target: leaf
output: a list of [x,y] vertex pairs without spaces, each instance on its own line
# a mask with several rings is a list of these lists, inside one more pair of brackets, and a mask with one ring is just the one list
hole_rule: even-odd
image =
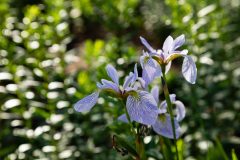
[[226,152],[225,152],[223,147],[219,139],[217,137],[216,142],[216,144],[219,151],[219,154],[223,156],[221,157],[225,160],[229,160],[228,159]]
[[135,157],[139,157],[137,152],[136,151],[134,147],[121,137],[116,135],[114,135],[113,138],[113,146],[118,146],[123,147],[131,154]]
[[234,149],[232,149],[232,160],[238,160],[237,156]]

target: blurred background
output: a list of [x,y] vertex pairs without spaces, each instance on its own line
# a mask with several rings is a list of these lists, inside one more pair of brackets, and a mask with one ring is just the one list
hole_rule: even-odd
[[[118,69],[121,76],[128,74],[133,68],[144,48],[140,43],[139,36],[145,37],[156,48],[161,48],[164,40],[170,33],[174,38],[184,33],[186,37],[186,45],[181,48],[187,48],[196,62],[198,70],[198,77],[195,85],[191,85],[185,81],[181,74],[182,59],[176,60],[168,76],[169,84],[171,93],[176,93],[178,99],[184,102],[187,109],[187,115],[182,123],[183,133],[182,139],[178,143],[182,145],[181,150],[185,160],[223,160],[240,158],[240,33],[240,0],[166,0],[161,1],[141,0],[20,0],[0,0],[0,101],[1,105],[0,116],[0,159],[8,160],[23,159],[62,159],[95,160],[113,160],[130,159],[128,155],[122,156],[112,148],[112,133],[123,132],[127,126],[116,121],[120,107],[118,101],[102,94],[97,105],[90,113],[84,114],[78,113],[73,110],[73,104],[78,100],[96,89],[95,82],[106,77],[105,68],[106,64],[113,64]],[[153,141],[157,141],[159,137],[151,133],[151,140],[148,145],[152,150],[152,160],[161,158],[159,151],[159,146],[154,146]]]

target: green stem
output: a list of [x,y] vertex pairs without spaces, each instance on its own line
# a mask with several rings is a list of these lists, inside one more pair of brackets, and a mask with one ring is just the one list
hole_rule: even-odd
[[137,152],[139,155],[139,157],[136,157],[136,160],[146,160],[147,159],[145,153],[144,144],[140,134],[140,127],[138,123],[137,125],[137,129],[136,142],[136,146]]
[[165,73],[163,71],[161,79],[163,88],[164,94],[167,104],[167,109],[170,115],[171,119],[172,131],[173,129],[174,143],[175,147],[177,156],[177,160],[179,160],[178,150],[177,145],[176,135],[175,128],[174,117],[173,113],[172,104],[170,98],[168,87],[166,81]]

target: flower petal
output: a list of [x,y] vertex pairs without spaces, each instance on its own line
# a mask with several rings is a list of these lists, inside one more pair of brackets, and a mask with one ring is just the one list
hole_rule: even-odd
[[90,110],[91,110],[91,109],[97,102],[99,96],[99,92],[97,92],[99,91],[95,92],[87,96],[80,100],[74,105],[74,109],[78,112],[86,112]]
[[174,40],[174,50],[182,46],[185,42],[185,36],[183,34],[181,35]]
[[[163,117],[159,117],[158,119],[153,126],[153,130],[160,135],[161,135],[168,138],[173,139],[174,139],[174,136],[171,123],[171,119],[169,115],[159,115],[161,116],[165,116]],[[180,137],[181,133],[181,129],[179,125],[179,124],[175,118],[174,120],[175,128],[176,138],[178,139]]]
[[152,95],[149,93],[145,91],[137,91],[135,92],[134,92],[128,96],[126,104],[127,110],[129,114],[131,121],[133,121],[133,120],[139,123],[145,124],[146,125],[150,125],[154,124],[157,118],[158,114],[158,110],[157,105]]
[[102,84],[98,82],[97,85],[98,88],[101,89],[110,89],[114,91],[119,93],[120,91],[118,86],[116,86],[118,85],[112,82],[113,81],[109,81],[107,80],[103,79],[101,80]]
[[157,62],[150,57],[146,57],[144,60],[143,64],[142,77],[145,82],[146,82],[146,86],[152,82],[156,77],[161,76],[161,69]]
[[174,103],[176,106],[176,111],[177,109],[176,115],[177,113],[176,120],[178,121],[182,121],[184,118],[186,113],[184,104],[180,101],[175,101]]
[[152,94],[156,102],[159,103],[159,87],[158,86],[154,86],[151,90],[151,94]]
[[124,90],[129,87],[129,85],[134,81],[135,77],[135,76],[131,71],[128,76],[127,75],[124,81],[123,88]]
[[158,113],[160,114],[167,113],[167,105],[166,101],[167,100],[163,101],[160,105]]
[[119,85],[119,77],[117,71],[112,65],[108,64],[106,67],[107,72],[108,76],[112,79],[112,81],[118,85]]
[[[164,109],[167,108],[167,103],[165,99],[160,105],[160,109]],[[176,100],[176,95],[174,94],[170,94],[170,100],[173,104]]]
[[151,53],[155,53],[156,51],[156,50],[152,48],[148,42],[147,42],[145,38],[144,40],[144,38],[140,36],[140,39],[142,43],[150,52]]
[[164,42],[163,46],[163,50],[165,53],[169,53],[170,54],[173,50],[174,45],[174,41],[172,37],[170,36],[168,36]]
[[137,80],[138,76],[137,63],[136,63],[134,67],[134,72],[135,80]]
[[138,80],[141,85],[142,90],[143,89],[146,89],[146,83],[143,79],[142,77],[138,77]]
[[197,75],[197,69],[195,63],[191,57],[189,56],[184,56],[184,60],[182,66],[182,73],[184,77],[189,83],[194,84],[195,84],[196,79]]
[[123,114],[119,116],[118,119],[118,120],[126,123],[130,123],[129,122],[127,118],[126,114]]
[[187,55],[188,51],[188,50],[185,49],[181,51],[175,51],[167,56],[166,61],[166,63],[169,63],[175,59],[179,57],[183,57]]
[[170,94],[170,99],[172,103],[176,101],[176,95],[174,94]]
[[166,65],[165,70],[165,74],[167,74],[171,67],[171,63],[173,63],[171,61]]

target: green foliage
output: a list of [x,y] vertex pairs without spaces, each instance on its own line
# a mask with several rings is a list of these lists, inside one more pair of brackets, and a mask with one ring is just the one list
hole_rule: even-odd
[[[120,133],[129,133],[128,126],[116,121],[117,117],[121,114],[121,106],[118,101],[103,94],[104,100],[100,98],[97,106],[88,114],[80,114],[75,112],[72,106],[78,100],[96,89],[95,82],[106,76],[105,69],[106,64],[110,63],[116,66],[121,76],[128,73],[138,59],[143,48],[140,44],[139,36],[142,35],[151,41],[156,48],[160,48],[166,36],[170,34],[174,36],[185,33],[187,41],[186,47],[197,63],[198,71],[197,83],[194,87],[182,82],[183,78],[180,75],[178,61],[169,74],[171,92],[177,93],[177,97],[183,100],[187,108],[187,117],[183,125],[184,132],[182,138],[177,142],[181,159],[239,159],[240,147],[240,101],[239,83],[240,79],[240,57],[238,53],[240,48],[239,33],[240,4],[239,0],[208,0],[204,1],[190,0],[166,0],[161,2],[148,0],[117,0],[113,1],[87,0],[21,0],[0,0],[0,6],[1,21],[0,26],[0,97],[1,106],[0,117],[0,159],[12,160],[17,159],[91,159],[95,160],[106,159],[113,160],[132,159],[129,155],[122,156],[112,149],[112,135]],[[147,138],[146,145],[147,155],[155,159],[171,159],[174,149],[169,140],[154,135]],[[126,147],[131,147],[123,141],[118,139],[119,143]],[[131,142],[131,134],[128,141]]]

